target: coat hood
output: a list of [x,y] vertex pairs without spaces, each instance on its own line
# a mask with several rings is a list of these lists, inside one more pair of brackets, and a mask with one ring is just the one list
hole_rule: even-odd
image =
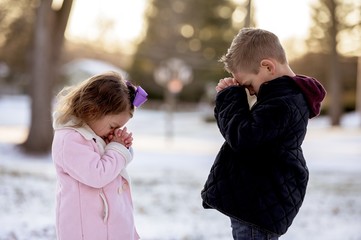
[[302,75],[297,75],[293,77],[291,77],[299,88],[300,88],[309,106],[310,110],[310,115],[309,117],[310,119],[320,114],[321,106],[321,104],[326,95],[326,91],[320,82],[318,81],[314,78]]

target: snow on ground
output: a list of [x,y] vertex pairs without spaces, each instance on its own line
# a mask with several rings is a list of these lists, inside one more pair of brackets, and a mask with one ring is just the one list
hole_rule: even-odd
[[[133,193],[136,223],[143,240],[220,240],[231,239],[230,219],[214,210],[204,210],[201,205],[200,193],[218,149],[222,143],[222,139],[214,123],[204,123],[201,111],[174,113],[172,123],[164,112],[140,109],[127,127],[133,130],[135,158],[129,167],[129,172],[132,178]],[[361,136],[360,117],[355,114],[349,114],[342,121],[343,128],[330,128],[327,118],[320,117],[310,121],[309,131],[304,143],[304,151],[310,171],[310,180],[305,202],[289,231],[280,239],[289,240],[324,240],[361,240]],[[54,203],[55,175],[50,156],[28,156],[21,153],[15,145],[25,140],[29,121],[29,100],[23,96],[2,96],[0,100],[0,240],[55,240],[54,219]],[[173,137],[166,134],[168,125],[174,126]]]

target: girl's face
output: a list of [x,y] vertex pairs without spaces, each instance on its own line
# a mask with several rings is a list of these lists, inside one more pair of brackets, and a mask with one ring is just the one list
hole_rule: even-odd
[[130,119],[132,116],[130,113],[125,111],[121,113],[112,115],[107,115],[97,120],[91,121],[93,122],[88,123],[89,126],[97,135],[105,140],[110,136],[108,135],[113,135],[115,129],[123,127]]

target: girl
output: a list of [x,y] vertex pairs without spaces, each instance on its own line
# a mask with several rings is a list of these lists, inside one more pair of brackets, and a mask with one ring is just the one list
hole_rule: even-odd
[[138,107],[147,100],[147,93],[140,87],[135,88],[132,84],[123,80],[121,76],[114,72],[109,72],[92,77],[75,87],[62,90],[58,95],[58,102],[54,115],[54,121],[53,125],[55,131],[52,148],[52,156],[56,170],[58,182],[56,213],[56,227],[58,240],[128,240],[139,239],[134,225],[132,199],[129,185],[130,181],[126,169],[133,156],[131,147],[133,139],[131,134],[124,125],[133,117],[134,107]]

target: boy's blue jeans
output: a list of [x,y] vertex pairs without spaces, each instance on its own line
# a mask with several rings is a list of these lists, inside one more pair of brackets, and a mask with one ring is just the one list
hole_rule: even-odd
[[258,228],[253,227],[242,222],[237,220],[238,219],[231,218],[231,223],[233,238],[235,240],[278,240],[279,236],[262,230]]

